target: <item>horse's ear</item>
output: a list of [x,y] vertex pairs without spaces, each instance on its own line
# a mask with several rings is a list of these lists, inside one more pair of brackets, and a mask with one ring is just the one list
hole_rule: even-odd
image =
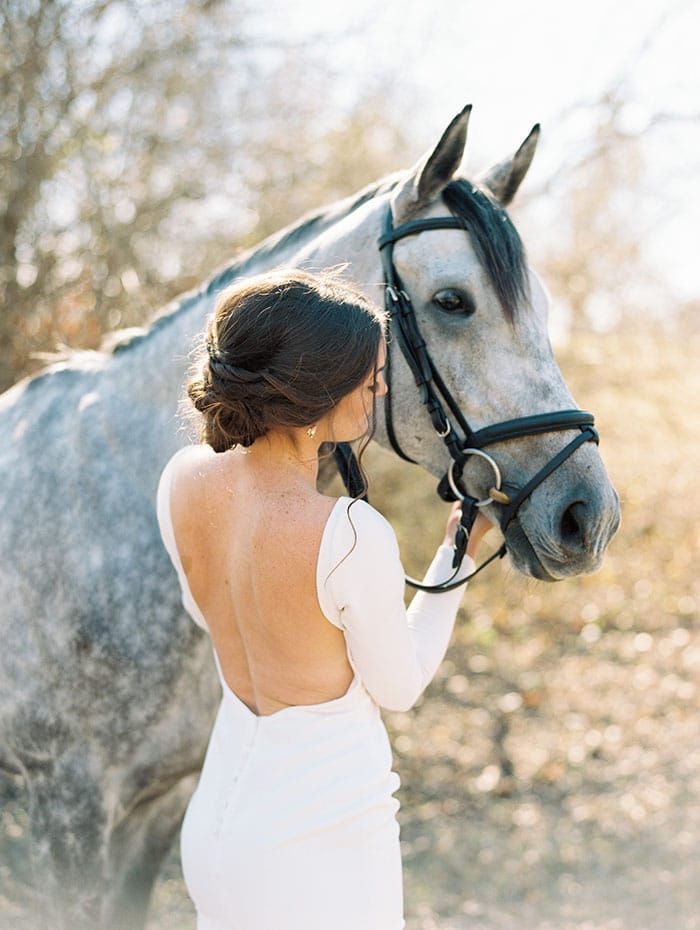
[[472,106],[468,104],[450,123],[434,150],[426,154],[414,167],[403,182],[399,184],[392,197],[392,209],[395,226],[405,221],[422,206],[426,205],[440,193],[455,174],[462,160],[466,143],[467,129]]
[[502,205],[506,206],[512,201],[531,164],[535,151],[540,131],[540,125],[536,124],[515,154],[496,165],[486,172],[479,176],[478,180],[481,185],[487,187]]

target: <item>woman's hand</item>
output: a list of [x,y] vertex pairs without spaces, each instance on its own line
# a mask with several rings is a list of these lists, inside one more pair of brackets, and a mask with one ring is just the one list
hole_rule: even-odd
[[[476,559],[477,552],[484,537],[492,527],[491,523],[479,509],[467,543],[466,552],[472,559]],[[460,522],[461,514],[461,502],[457,501],[453,505],[447,522],[443,544],[454,547],[455,541],[455,535]]]
[[485,516],[480,509],[479,510],[467,542],[466,554],[476,561],[477,552],[485,535],[493,528],[492,524]]

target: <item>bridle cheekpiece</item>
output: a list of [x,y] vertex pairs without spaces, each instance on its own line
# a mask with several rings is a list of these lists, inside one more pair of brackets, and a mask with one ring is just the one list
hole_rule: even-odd
[[[582,445],[590,441],[599,443],[593,415],[577,409],[538,414],[504,421],[475,431],[471,428],[432,360],[427,345],[420,332],[411,300],[400,279],[393,262],[393,247],[398,240],[421,232],[442,229],[460,229],[468,234],[466,223],[455,216],[413,220],[395,227],[390,206],[386,212],[384,228],[378,242],[384,273],[385,303],[390,320],[390,334],[398,344],[416,383],[421,401],[428,413],[437,436],[444,442],[451,458],[450,466],[438,485],[438,494],[445,501],[462,500],[462,515],[456,538],[452,577],[437,585],[424,585],[411,578],[406,579],[408,584],[421,590],[436,592],[446,591],[466,582],[467,577],[454,582],[464,556],[467,540],[479,508],[495,502],[502,506],[499,525],[504,534],[520,507],[538,486]],[[543,433],[579,429],[579,434],[511,496],[503,492],[501,471],[497,463],[484,447],[494,444]],[[461,482],[463,468],[471,455],[485,459],[494,472],[494,482],[486,498],[478,499],[467,493]],[[387,436],[394,451],[404,460],[414,462],[401,448],[394,428],[391,397],[392,345],[387,348],[386,377],[389,390],[384,404]],[[343,475],[358,475],[349,447],[337,451],[336,458]],[[477,568],[479,572],[493,560],[506,554],[505,541],[501,548]]]

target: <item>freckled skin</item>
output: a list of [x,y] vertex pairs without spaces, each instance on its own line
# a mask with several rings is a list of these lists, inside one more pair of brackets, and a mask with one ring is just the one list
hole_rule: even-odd
[[[239,274],[253,274],[282,263],[311,269],[347,262],[346,276],[380,302],[382,272],[376,241],[390,199],[397,225],[403,218],[446,214],[438,196],[462,160],[467,110],[450,125],[432,156],[349,212],[349,204],[245,257],[198,292],[187,296],[146,335],[113,353],[80,355],[5,393],[0,406],[0,767],[25,775],[36,870],[37,928],[43,911],[52,930],[135,930],[143,925],[153,879],[175,833],[200,768],[219,695],[209,642],[182,611],[176,578],[160,540],[155,513],[155,489],[164,463],[191,438],[181,427],[177,413],[190,347],[212,309],[216,293]],[[523,307],[514,327],[507,322],[465,235],[459,230],[441,230],[402,240],[395,249],[396,266],[412,296],[430,351],[474,428],[511,417],[574,406],[546,342],[545,303],[534,284],[532,304]],[[519,520],[520,537],[508,541],[515,566],[535,574],[540,563],[556,578],[596,568],[619,519],[617,501],[595,447],[587,443],[532,495]],[[412,378],[402,358],[395,352],[391,390],[397,432],[406,451],[436,476],[445,473],[446,453],[419,404]],[[566,434],[531,437],[494,450],[508,480],[520,484],[571,437]],[[554,516],[570,501],[585,497],[590,513],[587,543],[565,553]],[[455,285],[468,286],[477,301],[476,314],[464,322],[439,315],[431,301],[437,290]],[[532,141],[510,168],[500,166],[491,183],[510,189],[531,155]],[[477,491],[489,477],[477,463],[466,472]],[[380,397],[377,440],[386,446]]]

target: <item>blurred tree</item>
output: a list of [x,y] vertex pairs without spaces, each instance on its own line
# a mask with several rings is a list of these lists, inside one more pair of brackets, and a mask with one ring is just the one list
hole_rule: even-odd
[[[586,107],[591,129],[584,152],[576,165],[567,165],[566,190],[559,192],[560,204],[563,208],[559,217],[557,239],[549,243],[543,269],[556,297],[566,303],[572,334],[595,326],[606,328],[619,323],[627,310],[634,309],[640,300],[648,300],[657,283],[653,274],[644,262],[644,246],[651,218],[641,207],[644,184],[644,151],[640,137],[622,132],[622,121],[626,103],[618,94],[612,92],[604,95],[594,106]],[[552,181],[552,185],[558,185],[563,179],[561,172]]]
[[[674,298],[673,265],[666,266],[655,252],[663,238],[678,235],[672,225],[687,198],[687,190],[671,194],[668,182],[660,183],[654,177],[657,167],[654,158],[669,145],[663,133],[669,126],[686,130],[686,145],[700,124],[697,115],[647,110],[638,103],[629,88],[623,85],[612,88],[595,101],[579,102],[563,113],[550,129],[564,139],[570,132],[569,119],[578,138],[568,144],[565,162],[541,184],[529,186],[515,206],[534,265],[542,275],[554,297],[556,307],[567,317],[560,325],[572,335],[592,328],[606,331],[641,316],[657,322],[676,323],[683,299]],[[687,178],[697,185],[700,164],[697,160],[687,168]],[[542,237],[541,230],[551,230],[551,235]]]
[[[395,103],[388,103],[386,94],[377,95],[375,88],[361,89],[344,118],[319,119],[319,114],[306,114],[301,120],[298,113],[284,105],[289,99],[290,87],[304,86],[304,76],[300,57],[290,54],[288,63],[280,69],[278,78],[268,84],[265,106],[277,114],[273,144],[263,136],[252,146],[257,170],[265,179],[253,188],[254,200],[250,203],[258,222],[243,241],[248,245],[300,217],[304,212],[357,191],[368,183],[402,167],[408,167],[417,154],[412,137],[412,123],[400,116],[401,111]],[[251,113],[249,121],[251,125],[261,125],[261,120]],[[300,149],[299,128],[304,127],[306,135]]]
[[37,366],[35,355],[60,345],[95,347],[106,330],[142,323],[151,311],[230,256],[231,243],[249,244],[327,200],[348,193],[396,165],[396,147],[404,141],[398,107],[381,107],[360,89],[345,99],[346,126],[329,130],[331,110],[337,127],[337,101],[331,102],[334,74],[312,40],[292,44],[278,38],[261,12],[241,0],[159,0],[146,4],[130,0],[0,0],[0,283],[0,390]]
[[[691,238],[697,206],[691,195],[700,182],[700,159],[697,154],[700,137],[700,109],[683,94],[654,93],[649,80],[660,64],[655,52],[684,24],[684,16],[693,4],[681,1],[660,6],[655,25],[632,50],[607,88],[595,98],[575,101],[550,124],[547,133],[567,142],[557,169],[539,187],[530,185],[517,202],[533,232],[525,234],[535,261],[552,290],[559,308],[566,310],[568,329],[575,333],[595,327],[606,329],[644,317],[657,322],[678,323],[689,292],[693,301],[700,279],[691,282],[687,267],[679,274],[679,257],[669,243],[685,244]],[[555,235],[541,237],[542,230],[551,229]],[[688,254],[687,246],[679,252]]]
[[157,265],[144,248],[144,239],[154,235],[175,204],[202,198],[206,189],[205,175],[225,167],[226,152],[213,130],[212,106],[203,106],[202,77],[215,55],[245,50],[246,40],[241,35],[239,6],[203,0],[171,0],[142,4],[128,0],[2,0],[0,7],[0,79],[3,107],[0,117],[1,224],[0,229],[0,294],[2,298],[0,381],[5,385],[27,368],[30,354],[35,348],[51,348],[55,340],[94,346],[104,328],[139,319],[162,285],[178,268],[180,254],[162,250]]

